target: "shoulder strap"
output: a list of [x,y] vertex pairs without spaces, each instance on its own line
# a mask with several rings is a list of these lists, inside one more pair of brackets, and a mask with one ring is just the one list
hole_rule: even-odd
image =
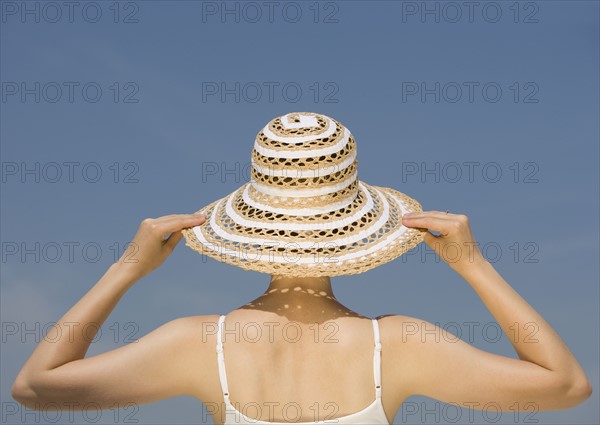
[[217,348],[216,346],[218,364],[219,378],[224,397],[226,403],[229,403],[229,394],[225,366],[223,352],[222,334],[222,330],[224,323],[225,315],[221,315],[218,322],[217,339]]
[[375,386],[376,398],[381,398],[381,344],[379,328],[377,319],[372,319],[373,328],[374,334],[374,359],[373,363],[374,367],[374,380]]

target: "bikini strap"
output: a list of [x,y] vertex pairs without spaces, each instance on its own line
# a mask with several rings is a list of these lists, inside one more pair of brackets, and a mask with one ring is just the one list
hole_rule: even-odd
[[374,367],[374,380],[375,386],[376,398],[381,398],[381,343],[379,327],[377,319],[372,319],[373,328],[374,334],[374,359],[373,363]]
[[218,322],[217,339],[217,346],[216,348],[218,364],[219,377],[222,390],[226,403],[230,403],[229,400],[229,393],[223,353],[222,330],[224,323],[225,315],[221,315]]

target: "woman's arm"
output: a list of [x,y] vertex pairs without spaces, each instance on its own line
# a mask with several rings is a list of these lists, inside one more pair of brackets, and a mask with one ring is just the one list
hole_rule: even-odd
[[[423,320],[397,316],[393,320],[404,329],[411,329],[410,335],[404,334],[393,339],[396,351],[409,344],[413,349],[409,358],[418,373],[411,375],[414,393],[480,410],[487,403],[496,403],[503,411],[530,410],[533,406],[538,410],[549,410],[567,408],[577,405],[589,397],[592,390],[584,371],[563,341],[547,322],[501,277],[491,264],[484,259],[476,245],[466,216],[434,211],[407,215],[402,219],[405,226],[425,228],[440,232],[439,237],[427,232],[424,241],[470,284],[494,317],[518,354],[519,359],[500,356],[480,350],[457,338],[441,337],[445,331]],[[456,249],[460,250],[460,258],[452,261],[443,255],[447,253],[456,259]]]
[[[145,382],[144,374],[150,378],[158,378],[163,374],[158,370],[152,370],[152,366],[163,366],[168,369],[173,362],[168,358],[176,353],[173,348],[189,342],[189,331],[198,318],[177,319],[164,325],[136,342],[88,359],[83,359],[97,332],[126,291],[144,276],[160,266],[182,238],[181,228],[202,224],[204,217],[196,215],[173,215],[154,219],[147,219],[142,222],[134,239],[119,261],[113,264],[96,284],[63,316],[38,345],[17,376],[12,386],[12,395],[16,400],[35,408],[35,403],[69,401],[96,402],[108,407],[115,399],[114,394],[129,395],[122,402],[143,402],[152,400],[162,395],[176,394],[188,390],[173,380],[167,380],[162,384]],[[176,365],[171,365],[171,371],[175,372]],[[171,233],[170,238],[163,239]]]

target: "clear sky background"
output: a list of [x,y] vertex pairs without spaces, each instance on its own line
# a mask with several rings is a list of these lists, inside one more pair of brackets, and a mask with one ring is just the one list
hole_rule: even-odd
[[[2,1],[1,40],[1,283],[2,332],[0,397],[3,423],[90,423],[96,415],[74,417],[26,412],[10,398],[10,386],[20,367],[50,326],[92,287],[135,233],[142,218],[191,212],[232,192],[246,180],[254,136],[272,118],[293,111],[313,111],[332,116],[349,128],[358,142],[359,178],[373,185],[393,187],[419,200],[425,208],[469,214],[475,236],[504,278],[558,331],[588,373],[595,391],[591,398],[572,410],[501,415],[497,423],[595,424],[599,422],[599,120],[599,4],[595,1],[478,2],[471,11],[463,2],[338,1],[334,2],[274,2],[272,10],[262,2],[137,1],[129,2],[79,2],[72,9],[60,3]],[[505,336],[497,342],[492,317],[469,285],[421,245],[409,254],[364,274],[332,279],[337,298],[363,315],[402,314],[422,318],[456,332],[476,346],[500,354],[517,357]],[[248,302],[267,288],[269,277],[204,258],[181,243],[163,266],[130,289],[105,323],[101,337],[91,345],[88,355],[114,349],[177,317],[228,312]],[[202,404],[188,396],[124,410],[116,421],[114,411],[104,411],[97,423],[122,423],[128,418],[147,424],[211,423]],[[457,413],[430,399],[412,396],[407,402],[416,413],[398,412],[395,423],[454,422]],[[496,415],[462,410],[456,423],[491,423]],[[471,340],[466,322],[477,322]]]

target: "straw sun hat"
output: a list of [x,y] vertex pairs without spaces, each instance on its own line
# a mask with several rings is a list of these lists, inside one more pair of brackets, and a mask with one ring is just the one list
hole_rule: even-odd
[[404,227],[400,220],[404,213],[421,211],[421,205],[415,200],[392,188],[372,186],[358,179],[357,146],[350,131],[334,119],[322,114],[307,112],[297,112],[274,118],[258,134],[255,140],[251,160],[251,180],[230,194],[205,206],[198,211],[208,218],[200,225],[182,230],[187,246],[214,259],[249,270],[276,275],[297,276],[333,276],[358,274],[393,260],[415,246],[423,240],[423,230]]

